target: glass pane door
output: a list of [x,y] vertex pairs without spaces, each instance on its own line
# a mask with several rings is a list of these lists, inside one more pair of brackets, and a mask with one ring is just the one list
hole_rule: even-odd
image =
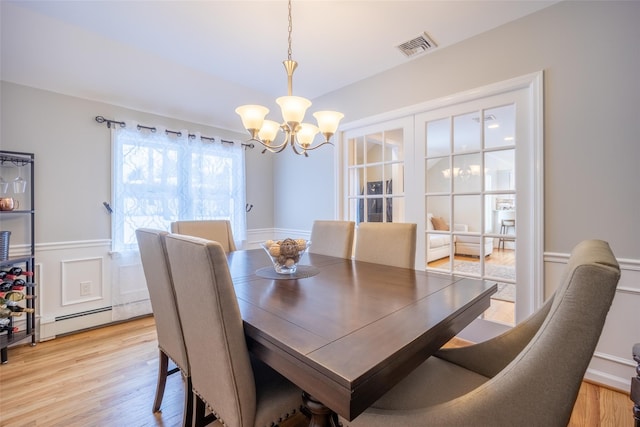
[[[520,268],[528,274],[527,259],[519,256],[520,246],[519,230],[529,228],[520,222],[522,217],[526,223],[528,218],[520,213],[519,194],[529,188],[522,183],[528,181],[534,173],[530,163],[526,161],[528,128],[525,99],[526,95],[522,90],[445,107],[416,116],[416,155],[423,169],[424,238],[420,241],[424,246],[424,263],[426,270],[482,279],[497,282],[499,291],[493,296],[490,309],[483,314],[482,319],[506,327],[513,326],[525,313],[518,314],[517,307],[520,297],[528,302],[532,297],[526,280],[518,281]],[[527,303],[523,306],[528,309],[531,305]]]
[[383,125],[375,129],[363,129],[346,135],[347,165],[347,217],[357,223],[364,222],[403,222],[405,217],[405,132],[403,123],[389,123],[387,127]]

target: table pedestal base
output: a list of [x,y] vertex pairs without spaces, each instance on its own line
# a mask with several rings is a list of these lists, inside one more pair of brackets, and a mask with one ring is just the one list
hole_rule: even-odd
[[312,396],[305,392],[303,392],[303,402],[311,414],[311,418],[309,427],[339,427],[338,419],[336,414],[319,401],[315,400]]

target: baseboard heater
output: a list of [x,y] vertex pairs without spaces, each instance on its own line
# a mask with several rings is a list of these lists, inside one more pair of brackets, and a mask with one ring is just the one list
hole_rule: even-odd
[[96,314],[109,311],[112,311],[112,306],[107,306],[109,307],[106,307],[80,312],[62,316],[55,317],[55,322],[60,321],[67,320],[80,317]]

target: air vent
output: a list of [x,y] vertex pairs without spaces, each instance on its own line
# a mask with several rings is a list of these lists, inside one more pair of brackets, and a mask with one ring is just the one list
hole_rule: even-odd
[[[484,120],[485,122],[489,121],[493,121],[497,119],[496,118],[493,114],[489,114],[484,116]],[[479,123],[480,120],[479,117],[472,117],[472,120]]]
[[434,41],[424,32],[423,34],[413,39],[399,45],[396,47],[407,57],[413,57],[420,54],[437,47]]

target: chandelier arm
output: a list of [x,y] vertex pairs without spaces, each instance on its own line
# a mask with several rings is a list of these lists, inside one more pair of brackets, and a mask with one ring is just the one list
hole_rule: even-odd
[[323,146],[324,145],[328,144],[333,146],[335,145],[331,142],[329,141],[325,141],[317,145],[306,147],[307,148],[301,147],[306,151],[311,151]]
[[271,145],[267,145],[267,144],[263,142],[258,140],[259,143],[267,150],[272,153],[277,153],[281,152],[286,148],[287,144],[285,143],[275,146]]

